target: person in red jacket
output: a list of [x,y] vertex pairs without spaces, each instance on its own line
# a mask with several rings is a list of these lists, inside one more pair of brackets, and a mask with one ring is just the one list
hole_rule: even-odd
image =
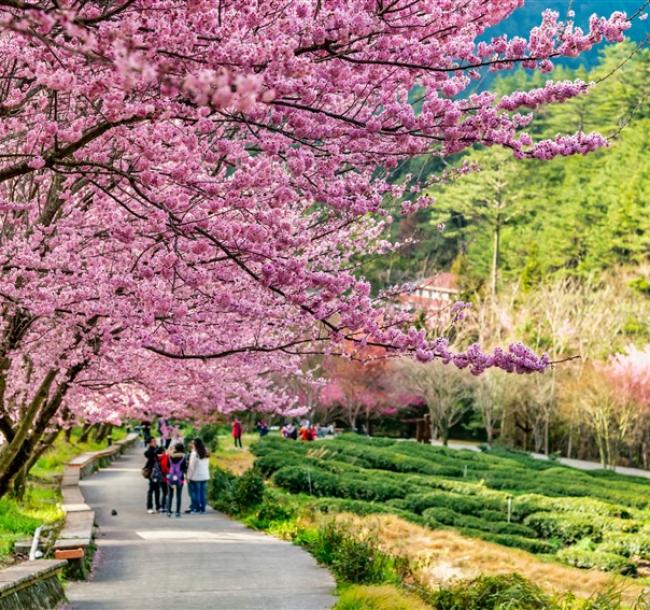
[[243,448],[242,442],[242,438],[243,428],[240,421],[237,417],[232,424],[232,434],[234,441],[235,447]]
[[168,487],[167,480],[167,476],[169,472],[169,454],[160,446],[158,450],[157,458],[162,475],[162,479],[160,483],[161,501],[161,507],[159,512],[165,512],[167,504]]

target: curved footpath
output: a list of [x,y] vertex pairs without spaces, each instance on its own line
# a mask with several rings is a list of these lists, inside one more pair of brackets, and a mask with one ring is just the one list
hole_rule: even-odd
[[[601,463],[570,458],[559,457],[555,459],[557,463],[573,468],[587,471],[604,470]],[[650,471],[632,467],[617,466],[611,471],[617,474],[650,479]],[[481,451],[476,443],[464,443],[461,441],[449,441],[448,448],[452,449],[460,450]],[[549,461],[550,458],[544,454],[532,452],[528,454],[531,457],[543,461]],[[432,444],[438,447],[443,447],[442,443],[438,441],[433,441]]]
[[[87,503],[93,507],[99,527],[97,569],[93,580],[71,584],[67,590],[71,610],[274,610],[329,610],[334,603],[334,581],[328,571],[318,566],[310,555],[295,545],[252,531],[212,510],[204,515],[184,515],[178,519],[160,514],[148,515],[145,510],[146,482],[139,474],[144,461],[141,447],[130,451],[80,484]],[[189,504],[184,490],[184,509]]]

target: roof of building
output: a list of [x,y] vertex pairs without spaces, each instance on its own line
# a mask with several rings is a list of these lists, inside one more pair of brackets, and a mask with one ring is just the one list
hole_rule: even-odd
[[459,292],[458,281],[456,274],[448,272],[442,272],[425,279],[417,284],[422,288],[432,288],[438,290],[455,293]]

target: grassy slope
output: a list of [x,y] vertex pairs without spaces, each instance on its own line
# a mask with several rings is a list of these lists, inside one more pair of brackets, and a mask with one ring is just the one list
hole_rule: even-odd
[[544,560],[527,552],[467,537],[448,529],[431,530],[390,514],[360,516],[342,513],[339,518],[351,523],[353,530],[361,532],[368,530],[376,532],[384,550],[391,554],[407,557],[422,567],[417,573],[422,582],[433,588],[459,580],[470,580],[482,575],[505,575],[517,573],[552,594],[570,592],[581,598],[587,598],[597,591],[603,591],[613,587],[619,587],[625,590],[624,599],[633,601],[643,590],[643,586],[631,579],[596,570],[584,570]]
[[[450,529],[423,527],[391,514],[354,515],[340,512],[335,518],[352,523],[349,530],[361,533],[371,531],[376,537],[384,551],[392,555],[409,557],[412,566],[419,566],[415,572],[416,580],[435,591],[439,585],[448,590],[450,582],[471,580],[480,574],[488,576],[501,576],[517,573],[540,586],[548,593],[561,595],[569,592],[581,599],[592,598],[595,593],[608,591],[613,587],[624,590],[621,599],[631,607],[644,586],[637,580],[595,570],[582,570],[561,564],[523,551],[470,538]],[[328,521],[328,515],[322,515],[317,507],[321,500],[304,494],[293,495],[272,485],[271,492],[275,500],[286,507],[292,506],[295,517],[287,521],[273,521],[265,523],[268,515],[260,520],[257,511],[239,516],[252,527],[259,527],[276,536],[293,541],[299,532],[312,531]],[[335,610],[402,610],[406,608],[425,608],[418,598],[408,595],[401,587],[390,584],[359,586],[342,586],[339,592],[341,596]],[[242,452],[231,447],[231,438],[221,439],[220,449],[213,457],[213,464],[239,472],[251,462],[250,441],[256,437],[250,434]],[[323,450],[316,444],[302,445],[310,454],[321,455]],[[593,606],[586,602],[584,608],[621,608],[619,604],[609,605],[597,602]],[[291,443],[280,447],[295,447],[300,445]],[[566,609],[575,605],[558,605]],[[575,607],[584,607],[576,602]]]
[[[373,521],[388,524],[382,537],[390,540],[390,531],[401,531],[398,537],[409,542],[405,545],[434,559],[431,580],[459,570],[461,577],[473,577],[478,571],[494,575],[516,570],[548,589],[573,590],[582,596],[610,582],[611,576],[595,571],[578,571],[548,560],[548,552],[573,553],[582,562],[595,559],[634,565],[639,555],[646,562],[649,550],[644,547],[650,536],[650,481],[603,473],[586,473],[506,452],[491,455],[452,451],[413,444],[349,437],[345,439],[304,445],[273,440],[258,445],[255,451],[261,455],[260,465],[271,469],[283,468],[285,475],[308,468],[313,495],[338,496],[334,499],[322,498],[313,502],[330,511],[377,512],[394,512],[432,528],[421,527],[393,517],[371,517]],[[495,525],[504,530],[497,540],[510,545],[518,542],[547,545],[546,554],[539,559],[528,553],[466,538],[426,516],[433,514],[442,518],[452,516],[458,529],[478,537],[491,538]],[[513,529],[532,538],[510,536],[505,517],[506,497],[514,495]],[[307,491],[304,477],[287,476],[273,478],[292,491]],[[427,513],[427,502],[433,502],[434,510]],[[471,527],[464,526],[464,520],[469,520]],[[639,583],[630,579],[622,579],[628,583]]]
[[243,449],[234,447],[232,436],[220,435],[218,439],[218,450],[211,455],[211,463],[224,469],[231,471],[235,474],[240,475],[251,467],[254,461],[254,457],[250,451],[250,445],[259,439],[259,435],[250,433],[244,434],[242,439]]

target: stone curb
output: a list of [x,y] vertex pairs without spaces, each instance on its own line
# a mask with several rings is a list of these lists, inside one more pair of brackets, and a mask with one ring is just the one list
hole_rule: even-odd
[[55,545],[55,557],[58,550],[62,558],[47,560],[26,561],[0,570],[0,610],[11,609],[46,609],[55,608],[65,601],[65,595],[58,575],[75,562],[80,570],[81,576],[85,574],[84,558],[88,547],[92,544],[92,540],[95,514],[85,502],[79,487],[79,481],[102,465],[110,463],[115,457],[121,454],[138,439],[138,434],[132,433],[105,450],[79,455],[65,465],[61,487],[65,524]]
[[[117,456],[123,454],[125,450],[138,440],[138,434],[130,433],[122,440],[114,443],[106,449],[94,452],[85,453],[77,456],[65,465],[61,489],[65,519],[64,526],[54,546],[55,558],[68,559],[73,574],[85,578],[85,562],[88,555],[87,550],[92,544],[95,515],[94,511],[87,505],[79,487],[79,481],[93,473],[97,469],[108,464]],[[73,559],[74,551],[78,551],[78,557]]]

